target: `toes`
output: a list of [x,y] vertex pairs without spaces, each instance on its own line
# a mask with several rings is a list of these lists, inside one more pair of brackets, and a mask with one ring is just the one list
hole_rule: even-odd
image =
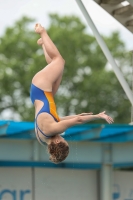
[[37,28],[38,24],[35,24],[35,28]]
[[39,24],[37,23],[35,26],[35,30],[38,28]]
[[37,27],[41,26],[42,25],[38,23],[34,26]]

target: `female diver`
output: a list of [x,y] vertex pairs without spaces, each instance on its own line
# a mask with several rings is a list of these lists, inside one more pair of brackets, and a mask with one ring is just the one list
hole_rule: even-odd
[[48,146],[48,151],[50,155],[50,160],[55,163],[58,163],[64,160],[67,156],[69,152],[69,148],[68,144],[60,134],[64,132],[68,128],[75,125],[79,124],[83,124],[87,122],[99,119],[104,119],[109,123],[113,123],[113,119],[109,116],[105,114],[105,111],[101,113],[94,115],[91,113],[84,113],[77,115],[67,116],[60,119],[56,111],[56,106],[54,102],[54,97],[60,85],[63,73],[64,67],[65,62],[58,50],[48,35],[46,31],[40,24],[35,24],[35,32],[42,37],[37,41],[38,45],[41,45],[43,49],[45,58],[48,65],[40,71],[33,77],[31,87],[31,100],[35,107],[35,125],[36,136],[39,142],[42,144],[46,143]]

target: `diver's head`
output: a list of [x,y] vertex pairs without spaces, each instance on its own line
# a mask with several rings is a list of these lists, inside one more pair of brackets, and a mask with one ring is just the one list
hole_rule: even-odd
[[55,135],[57,136],[52,137],[49,142],[48,145],[48,151],[50,155],[49,161],[50,160],[56,164],[62,162],[64,160],[65,160],[69,153],[69,148],[68,144],[66,140],[64,140],[64,138],[59,135]]

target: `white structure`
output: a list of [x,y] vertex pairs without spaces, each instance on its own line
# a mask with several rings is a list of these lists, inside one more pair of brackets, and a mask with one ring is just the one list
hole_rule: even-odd
[[126,28],[133,33],[133,0],[126,0],[128,1],[124,0],[92,0],[94,1],[105,10],[118,21]]
[[[131,90],[123,76],[115,61],[108,48],[104,41],[100,35],[91,18],[89,14],[86,9],[81,0],[76,0],[76,1],[80,8],[83,13],[83,14],[87,21],[94,34],[95,38],[96,36],[97,41],[99,44],[101,48],[107,59],[111,65],[115,73],[115,74],[124,90],[126,94],[132,105],[133,107],[133,95]],[[110,1],[112,0],[103,0],[103,2],[114,2],[114,0]],[[116,0],[117,4],[121,1],[122,3],[122,0]],[[100,2],[102,2],[101,0]],[[133,8],[132,9],[133,11]],[[133,17],[133,14],[132,15]]]
[[[2,167],[0,170],[0,200],[36,200],[40,199],[53,200],[82,200],[89,200],[91,199],[96,200],[100,200],[99,189],[98,176],[99,178],[99,172],[95,170],[84,170],[64,169],[36,168],[18,167],[10,168],[6,167]],[[113,200],[133,200],[133,173],[127,172],[117,171],[113,172],[114,182],[112,189],[113,191]]]
[[[109,13],[113,16],[121,23],[132,32],[133,32],[133,0],[128,1],[122,0],[95,0],[96,4],[97,3]],[[101,48],[107,59],[111,65],[115,73],[115,74],[124,90],[128,98],[132,105],[133,107],[133,94],[131,90],[123,76],[108,48],[104,41],[100,35],[97,29],[90,16],[81,0],[76,0],[77,3],[88,23],[88,24],[92,30]],[[103,151],[103,157],[104,163],[102,167],[101,184],[101,199],[103,200],[112,199],[112,187],[111,189],[112,181],[112,175],[111,177],[112,171],[111,156],[110,152],[112,148],[108,146],[104,148],[108,150]],[[127,4],[125,6],[124,2],[125,3]]]
[[70,153],[67,159],[62,164],[56,165],[49,162],[45,147],[39,144],[35,137],[34,128],[34,123],[1,121],[0,124],[0,182],[0,200],[10,200],[12,197],[12,200],[37,200],[43,198],[49,200],[56,199],[60,200],[64,199],[77,200],[89,200],[87,199],[100,200],[109,199],[109,193],[110,195],[110,199],[117,200],[133,200],[133,172],[125,172],[113,171],[118,168],[129,167],[133,167],[133,126],[127,125],[108,125],[104,126],[95,124],[75,126],[67,130],[64,136],[69,143],[70,149]]

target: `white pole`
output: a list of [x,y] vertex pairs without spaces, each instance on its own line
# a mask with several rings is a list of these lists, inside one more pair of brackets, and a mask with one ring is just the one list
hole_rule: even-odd
[[112,200],[112,165],[108,164],[104,164],[103,162],[102,166],[100,180],[100,200]]
[[[133,51],[131,51],[131,58],[132,62],[131,60],[132,70],[132,93],[133,91]],[[130,125],[133,124],[133,106],[131,106],[131,121]]]
[[33,160],[35,161],[39,161],[39,144],[37,140],[33,140],[33,151],[32,149],[33,155]]
[[82,0],[76,0],[76,1],[82,12],[87,21],[93,32],[101,48],[107,59],[110,63],[111,64],[114,71],[120,83],[124,90],[132,105],[133,107],[133,95],[131,90],[123,76],[116,63],[107,46],[102,38],[99,33],[91,18],[82,2],[80,1]]
[[112,200],[112,182],[113,184],[112,175],[113,170],[112,166],[113,162],[112,164],[112,148],[111,144],[102,144],[102,166],[100,180],[100,200]]

